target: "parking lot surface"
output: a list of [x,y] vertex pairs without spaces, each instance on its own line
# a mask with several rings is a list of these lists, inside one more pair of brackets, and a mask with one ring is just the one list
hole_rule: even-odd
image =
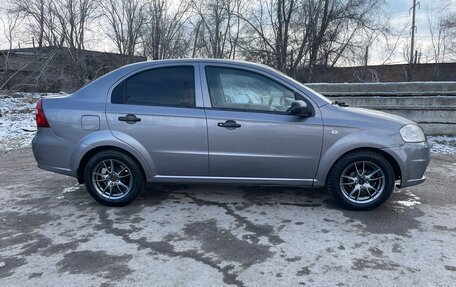
[[378,209],[368,212],[353,212],[340,209],[326,191],[299,188],[201,185],[152,185],[131,205],[121,208],[110,208],[99,205],[88,194],[83,185],[78,185],[75,179],[39,170],[36,166],[29,148],[0,153],[0,286],[308,286],[454,286],[456,279],[456,155],[434,155],[427,173],[428,180],[422,185],[395,191],[389,201]]

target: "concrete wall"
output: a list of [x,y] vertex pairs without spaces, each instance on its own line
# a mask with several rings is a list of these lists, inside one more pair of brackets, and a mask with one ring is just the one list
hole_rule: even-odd
[[5,83],[3,88],[10,91],[33,92],[73,92],[89,82],[117,68],[127,64],[146,60],[146,57],[124,55],[85,50],[73,50],[63,47],[44,47],[40,48],[26,48],[0,51],[0,87]]
[[430,82],[428,83],[392,83],[370,84],[308,84],[307,86],[323,94],[331,99],[342,101],[351,106],[361,107],[383,111],[405,117],[418,123],[425,130],[426,134],[433,135],[441,134],[456,135],[456,82]]
[[[297,71],[296,76],[299,81],[306,81],[310,79],[314,82],[324,82],[339,83],[350,82],[354,83],[375,82],[404,82],[408,81],[407,72],[409,69],[409,64],[398,64],[396,65],[359,66],[357,67],[324,67],[320,66],[313,69],[312,77],[309,79],[309,70],[305,68]],[[425,64],[416,64],[412,66],[412,80],[421,82],[432,81],[456,81],[456,63],[440,63],[438,64],[429,63]]]

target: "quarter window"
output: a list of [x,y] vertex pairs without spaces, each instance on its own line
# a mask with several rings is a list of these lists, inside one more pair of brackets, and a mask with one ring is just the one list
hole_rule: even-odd
[[144,105],[159,106],[191,107],[195,107],[195,89],[194,70],[193,66],[178,66],[174,67],[158,68],[140,72],[128,78],[115,87],[112,93],[111,102],[115,104]]
[[291,103],[295,100],[295,96],[294,92],[273,80],[269,78],[256,73],[238,69],[215,67],[206,67],[206,73],[212,107],[217,108],[247,110],[263,111],[272,112],[285,112],[291,107]]

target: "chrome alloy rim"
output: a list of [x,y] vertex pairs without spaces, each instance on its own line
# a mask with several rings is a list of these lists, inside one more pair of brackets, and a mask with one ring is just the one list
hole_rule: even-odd
[[92,173],[92,182],[98,194],[105,198],[110,199],[120,199],[126,196],[130,191],[132,187],[133,183],[133,178],[129,169],[125,164],[120,161],[113,159],[104,160],[97,164]]
[[368,161],[360,161],[353,163],[344,169],[340,178],[340,188],[344,197],[345,197],[352,202],[365,204],[373,201],[381,195],[385,188],[385,175],[382,169],[375,163]]

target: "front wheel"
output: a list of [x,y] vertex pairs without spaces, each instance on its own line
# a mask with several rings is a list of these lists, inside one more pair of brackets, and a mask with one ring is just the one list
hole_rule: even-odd
[[370,210],[379,206],[389,198],[394,188],[394,172],[392,167],[388,160],[381,154],[371,151],[357,151],[344,156],[337,161],[332,168],[328,177],[328,187],[335,199],[342,207],[353,210]]
[[128,155],[114,150],[108,150],[95,154],[87,163],[84,172],[85,183],[88,191],[93,198],[103,205],[112,206],[123,206],[129,204],[139,195],[143,188],[144,184],[144,177],[141,169],[138,163]]

